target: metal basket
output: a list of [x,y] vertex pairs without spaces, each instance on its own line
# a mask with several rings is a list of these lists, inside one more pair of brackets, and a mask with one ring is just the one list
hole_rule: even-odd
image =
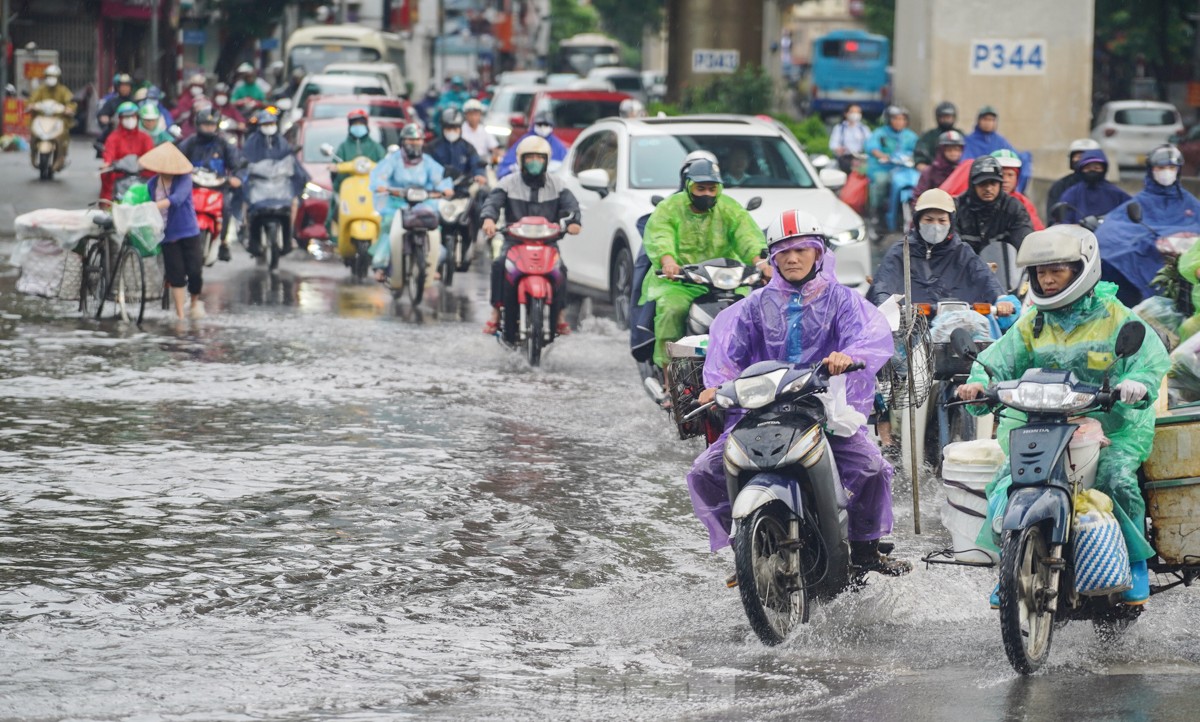
[[[925,403],[929,396],[933,379],[933,357],[928,321],[925,316],[916,314],[908,332],[909,344],[905,343],[906,335],[904,328],[893,333],[896,354],[887,362],[877,375],[877,388],[891,409],[905,409],[911,405],[919,407]],[[913,374],[910,380],[905,352],[907,347],[912,347],[913,359]],[[910,386],[913,394],[910,399]]]
[[667,368],[666,377],[668,381],[667,389],[671,402],[671,415],[676,424],[680,438],[685,440],[704,434],[704,425],[702,416],[685,422],[683,418],[693,411],[699,406],[698,397],[704,389],[703,375],[704,357],[671,358]]

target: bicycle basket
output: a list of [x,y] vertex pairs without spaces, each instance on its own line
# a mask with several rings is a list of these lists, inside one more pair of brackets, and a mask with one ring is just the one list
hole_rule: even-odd
[[[903,319],[901,329],[893,333],[896,353],[877,374],[877,387],[892,410],[924,405],[929,396],[933,378],[933,362],[928,321],[925,316],[917,314],[906,334]],[[913,362],[912,379],[909,375],[906,348],[911,348]],[[906,335],[909,340],[906,345]]]
[[404,229],[412,231],[432,231],[437,229],[439,225],[439,219],[437,213],[425,206],[417,206],[404,209],[402,217],[402,222]]
[[704,389],[703,375],[704,357],[690,357],[688,358],[672,358],[668,365],[666,376],[668,380],[668,393],[670,397],[672,417],[676,424],[680,439],[686,440],[704,434],[703,418],[699,417],[686,421],[682,419],[699,406],[698,397]]

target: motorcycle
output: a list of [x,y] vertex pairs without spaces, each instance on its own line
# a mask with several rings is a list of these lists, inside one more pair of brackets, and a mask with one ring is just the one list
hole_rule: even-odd
[[234,119],[223,116],[218,124],[218,132],[223,139],[233,147],[240,148],[244,137],[244,132],[239,125]]
[[321,154],[337,162],[336,172],[346,176],[342,181],[338,195],[331,202],[338,202],[337,231],[337,245],[338,253],[357,281],[365,281],[370,270],[371,258],[369,249],[379,236],[381,227],[381,216],[375,209],[369,176],[376,164],[365,157],[344,160],[335,155],[333,145],[325,144],[320,147]]
[[496,230],[514,241],[505,258],[506,289],[501,310],[500,341],[511,349],[523,345],[531,366],[539,366],[543,350],[557,337],[557,328],[553,314],[555,288],[561,279],[562,267],[559,253],[554,243],[564,236],[566,223],[555,223],[545,218],[530,216]]
[[[746,368],[737,379],[720,386],[713,401],[691,413],[696,417],[714,404],[726,410],[744,409],[745,415],[730,432],[725,445],[724,458],[733,524],[732,541],[739,594],[753,631],[765,645],[778,645],[799,624],[808,623],[812,599],[831,599],[864,575],[851,565],[846,497],[824,427],[826,416],[821,396],[828,388],[830,376],[823,366],[803,367],[775,361],[763,361]],[[849,367],[848,372],[864,368],[860,362]]]
[[465,175],[458,178],[455,183],[455,198],[439,201],[439,212],[441,216],[442,242],[443,247],[439,266],[444,285],[451,286],[455,271],[468,271],[471,261],[471,251],[479,225],[477,221],[480,207],[487,191],[486,187],[474,185],[472,176]]
[[250,233],[258,233],[259,260],[266,262],[270,271],[276,271],[280,259],[290,241],[293,194],[291,178],[294,171],[294,158],[289,157],[276,160],[266,159],[247,165],[247,221]]
[[427,256],[430,242],[429,235],[438,230],[439,220],[436,212],[423,204],[430,198],[430,192],[423,185],[404,188],[389,188],[387,194],[405,199],[406,205],[395,212],[389,236],[390,252],[389,284],[395,297],[407,289],[412,305],[417,306],[423,297],[427,274]]
[[134,154],[129,154],[115,161],[110,167],[101,169],[101,173],[107,173],[113,176],[113,204],[118,203],[122,200],[129,189],[143,181],[138,163],[138,156]]
[[[1072,371],[1044,368],[1028,369],[1019,380],[990,383],[982,400],[952,402],[956,405],[985,403],[992,408],[1009,408],[1027,415],[1027,422],[1010,433],[1012,481],[1004,514],[996,519],[996,529],[1002,536],[999,587],[1001,633],[1008,661],[1022,675],[1036,671],[1048,658],[1054,628],[1071,619],[1091,620],[1099,625],[1124,626],[1136,619],[1142,608],[1120,604],[1120,593],[1086,596],[1076,591],[1076,541],[1072,536],[1076,494],[1094,483],[1099,454],[1072,454],[1069,447],[1077,427],[1076,418],[1096,410],[1109,411],[1120,395],[1109,386],[1109,374],[1116,361],[1106,370],[1100,387],[1080,382]],[[1145,325],[1131,320],[1120,329],[1114,349],[1115,360],[1130,358],[1143,345]],[[978,352],[969,332],[956,328],[950,340],[958,356],[978,363]]]
[[893,165],[889,173],[889,215],[888,222],[890,227],[902,230],[910,227],[912,216],[912,202],[913,191],[920,178],[920,172],[915,168],[913,158],[909,155],[896,155],[889,160]]
[[205,266],[211,266],[216,263],[222,238],[225,191],[228,179],[206,168],[197,168],[192,172],[193,186],[193,200],[197,221],[201,235],[201,247]]
[[55,100],[42,100],[31,107],[32,117],[30,131],[35,147],[33,166],[39,170],[39,179],[45,181],[52,180],[57,166],[60,160],[58,140],[66,131],[65,106]]

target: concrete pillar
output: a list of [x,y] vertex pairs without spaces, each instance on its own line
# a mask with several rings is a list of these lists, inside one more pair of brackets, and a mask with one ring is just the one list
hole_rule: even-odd
[[673,103],[680,99],[684,87],[704,84],[717,75],[712,73],[692,73],[693,51],[697,49],[736,50],[740,53],[740,67],[748,64],[759,65],[763,62],[764,37],[763,32],[764,4],[762,0],[750,0],[746,2],[730,2],[726,0],[668,0],[666,21],[668,30],[668,97]]
[[[955,103],[959,109],[960,127],[971,133],[979,107],[993,105],[999,111],[999,130],[1017,149],[1034,152],[1034,175],[1045,178],[1058,177],[1067,172],[1064,159],[1071,139],[1088,136],[1090,121],[1095,0],[1006,0],[1000,3],[965,3],[960,0],[903,0],[901,13],[897,11],[893,49],[895,99],[909,108],[916,128],[933,127],[933,107],[944,99]],[[975,41],[1044,40],[1040,74],[1005,65],[1005,74],[993,74],[973,60]]]

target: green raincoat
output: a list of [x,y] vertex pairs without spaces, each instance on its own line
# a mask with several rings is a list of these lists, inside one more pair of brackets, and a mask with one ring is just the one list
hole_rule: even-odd
[[1196,310],[1192,317],[1185,320],[1179,330],[1180,341],[1186,340],[1200,330],[1200,280],[1196,274],[1200,269],[1200,242],[1197,242],[1191,249],[1180,257],[1178,261],[1178,270],[1182,277],[1192,284],[1191,294],[1193,305]]
[[[1125,321],[1143,321],[1115,298],[1115,285],[1100,282],[1096,290],[1063,309],[1025,313],[1002,338],[980,354],[980,360],[996,371],[995,381],[1016,380],[1029,368],[1070,369],[1082,382],[1100,385],[1104,371],[1113,361],[1116,337]],[[1134,356],[1117,362],[1110,377],[1112,386],[1129,379],[1146,385],[1148,397],[1131,407],[1118,401],[1110,411],[1087,414],[1099,421],[1112,444],[1100,451],[1095,487],[1114,501],[1114,513],[1121,525],[1131,561],[1142,561],[1156,554],[1144,537],[1145,505],[1138,486],[1137,471],[1150,454],[1154,437],[1156,413],[1152,407],[1171,362],[1159,336],[1149,327],[1142,347]],[[992,532],[992,520],[1006,508],[1011,477],[1007,460],[987,489],[989,516],[976,541],[981,547],[998,551],[1000,538]],[[1025,415],[1007,408],[998,423],[997,437],[1007,457],[1010,430],[1025,423]],[[979,363],[974,364],[968,383],[988,384],[989,376]],[[1040,336],[1034,339],[1034,320],[1041,314],[1046,318]],[[987,411],[981,406],[967,406],[975,415]]]
[[670,255],[682,266],[716,258],[729,258],[751,265],[765,250],[765,239],[760,229],[746,210],[736,201],[719,192],[715,207],[705,214],[692,211],[688,193],[675,193],[659,203],[646,224],[643,243],[654,272],[647,274],[643,283],[641,303],[656,302],[654,363],[661,367],[667,366],[666,344],[682,337],[686,331],[686,320],[692,301],[707,292],[703,286],[658,277],[664,256]]

